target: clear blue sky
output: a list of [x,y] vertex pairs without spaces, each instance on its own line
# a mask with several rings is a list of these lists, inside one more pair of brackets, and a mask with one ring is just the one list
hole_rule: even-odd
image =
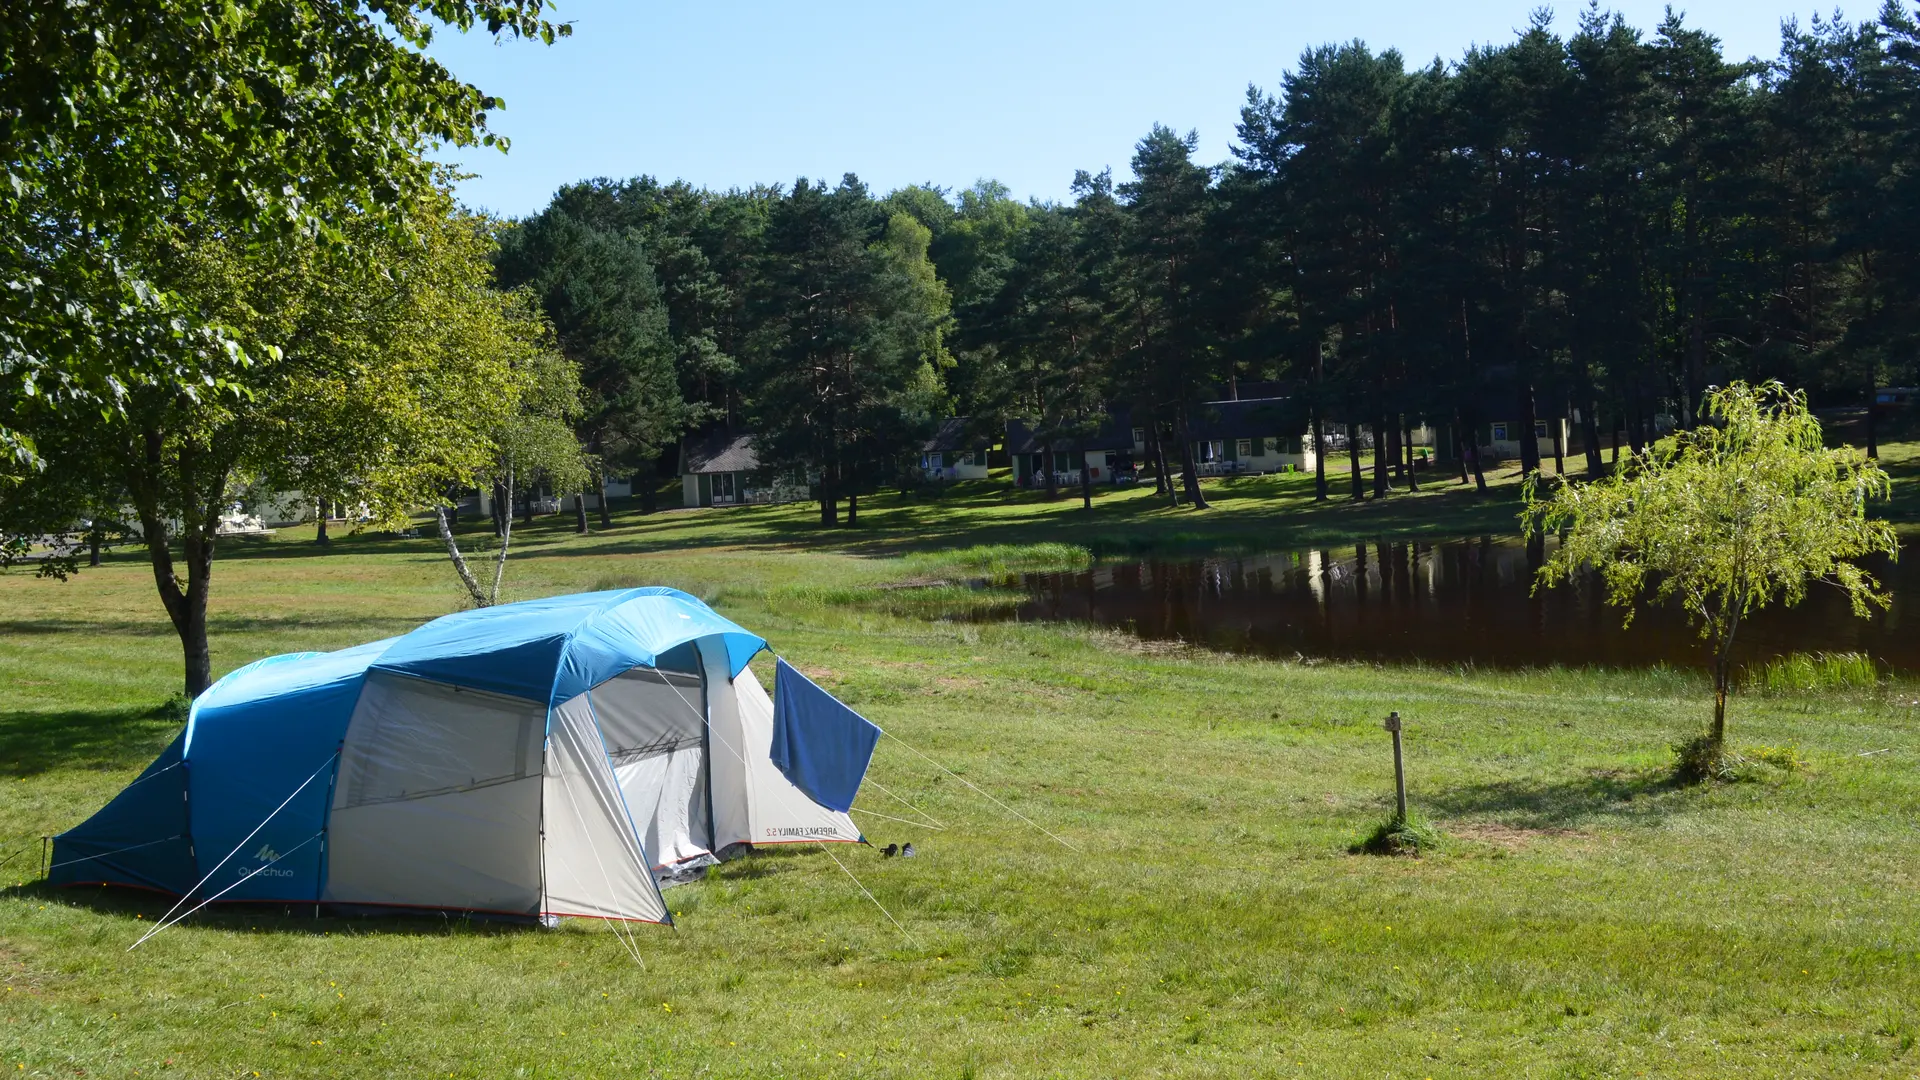
[[[1076,167],[1125,174],[1132,146],[1155,122],[1199,131],[1202,160],[1225,161],[1248,83],[1272,90],[1306,47],[1353,39],[1402,51],[1412,67],[1435,58],[1457,59],[1470,44],[1503,44],[1529,21],[1525,0],[1141,3],[978,0],[968,4],[861,3],[646,3],[639,0],[559,0],[557,17],[575,23],[574,35],[551,46],[445,34],[431,50],[456,73],[508,102],[491,123],[512,140],[511,154],[477,150],[447,156],[478,175],[461,192],[471,205],[514,216],[537,211],[560,184],[589,177],[647,174],[718,188],[857,174],[879,192],[917,181],[961,188],[981,178],[999,179],[1019,197],[1065,198]],[[1722,40],[1729,57],[1777,56],[1780,20],[1834,9],[1791,7],[1796,0],[1708,0],[1674,7]],[[1665,4],[1635,0],[1616,7],[1643,32],[1659,22]],[[1875,13],[1876,0],[1847,0],[1839,7],[1854,20]],[[1557,6],[1559,30],[1571,31],[1581,6]]]

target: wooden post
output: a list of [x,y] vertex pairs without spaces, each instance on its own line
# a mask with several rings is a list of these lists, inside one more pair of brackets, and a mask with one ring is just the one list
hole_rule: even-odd
[[1383,726],[1392,736],[1396,791],[1396,820],[1403,823],[1407,817],[1407,807],[1402,748],[1402,722],[1398,711],[1392,711]]

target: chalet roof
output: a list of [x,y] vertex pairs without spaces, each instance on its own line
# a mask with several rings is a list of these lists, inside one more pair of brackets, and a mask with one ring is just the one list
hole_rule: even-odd
[[[1054,438],[1052,445],[1053,452],[1130,451],[1134,447],[1126,409],[1109,412],[1094,435],[1077,438]],[[1027,421],[1013,420],[1007,424],[1007,446],[1009,453],[1015,454],[1044,452],[1047,448],[1045,440],[1037,436]]]
[[685,475],[757,471],[760,466],[752,444],[753,434],[725,429],[718,429],[701,437],[688,439],[683,447],[681,473]]
[[991,449],[993,441],[990,436],[970,431],[972,417],[953,417],[942,421],[933,436],[924,442],[920,449],[924,452],[974,451]]
[[1232,439],[1268,437],[1294,437],[1304,433],[1308,424],[1308,411],[1305,402],[1285,397],[1206,402],[1192,411],[1189,420],[1189,433],[1194,440]]

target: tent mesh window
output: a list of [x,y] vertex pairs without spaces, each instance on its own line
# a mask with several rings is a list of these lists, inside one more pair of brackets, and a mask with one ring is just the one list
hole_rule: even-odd
[[705,732],[701,678],[695,675],[636,667],[590,692],[612,766],[617,767],[651,757],[702,746]]
[[336,809],[426,798],[516,781],[541,774],[546,709],[538,702],[378,672],[369,675],[342,755]]

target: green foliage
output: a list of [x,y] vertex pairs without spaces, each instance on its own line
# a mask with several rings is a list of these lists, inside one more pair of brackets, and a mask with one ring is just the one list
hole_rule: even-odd
[[887,213],[850,174],[835,188],[802,180],[771,209],[766,245],[759,259],[754,333],[749,343],[755,386],[752,415],[761,465],[783,472],[806,472],[816,477],[823,524],[837,523],[838,502],[899,474],[899,458],[945,409],[939,374],[949,363],[943,341],[951,299],[929,263],[930,230],[905,213]]
[[84,416],[117,409],[141,386],[194,397],[245,393],[233,371],[249,357],[245,329],[225,325],[194,296],[175,291],[145,258],[172,245],[200,246],[212,234],[242,248],[316,235],[340,242],[349,217],[368,214],[403,232],[412,213],[433,200],[433,165],[418,154],[427,142],[494,143],[485,115],[500,102],[457,79],[421,51],[439,25],[552,40],[568,31],[543,19],[544,0],[113,0],[85,4],[30,0],[10,7],[0,42],[0,144],[7,147],[5,183],[0,183],[0,353],[0,451],[23,463],[36,445],[26,426],[47,410]]
[[1796,653],[1770,660],[1747,674],[1746,683],[1748,687],[1769,696],[1872,690],[1880,685],[1880,672],[1871,657],[1857,652],[1836,653]]
[[[647,466],[677,439],[696,415],[681,398],[667,306],[639,233],[593,229],[556,206],[506,232],[497,261],[504,286],[529,287],[552,322],[561,352],[577,367],[588,396],[577,422],[581,438],[596,456],[599,468],[628,474]],[[578,490],[556,482],[556,491]]]
[[[1677,601],[1711,647],[1716,696],[1714,722],[1707,736],[1714,749],[1723,746],[1730,653],[1742,618],[1771,603],[1797,604],[1814,581],[1828,580],[1847,593],[1856,616],[1889,602],[1874,579],[1852,560],[1874,553],[1897,554],[1899,544],[1891,525],[1867,518],[1867,502],[1889,495],[1889,477],[1856,449],[1828,449],[1802,395],[1773,382],[1757,388],[1738,382],[1707,396],[1709,424],[1667,439],[1600,482],[1563,486],[1544,502],[1530,480],[1524,523],[1530,537],[1560,533],[1563,541],[1540,571],[1536,589],[1570,581],[1589,567],[1600,573],[1608,603],[1625,608],[1628,623],[1644,593],[1656,601]],[[1710,774],[1711,755],[1701,759]]]
[[[69,530],[77,511],[108,506],[136,525],[153,566],[156,585],[185,650],[189,695],[207,686],[206,611],[220,516],[247,489],[297,490],[362,507],[378,523],[399,523],[488,467],[502,439],[541,449],[540,467],[577,468],[578,449],[564,423],[572,459],[546,453],[552,434],[522,420],[522,398],[545,383],[535,375],[563,362],[546,350],[544,323],[525,298],[492,288],[490,223],[455,210],[444,191],[418,200],[402,231],[369,214],[342,221],[340,244],[295,234],[261,246],[218,235],[176,240],[140,254],[147,273],[246,346],[249,363],[223,354],[206,359],[246,393],[193,394],[158,385],[130,386],[119,410],[90,416],[42,410],[29,426],[46,464],[0,495],[0,532],[31,535]],[[550,414],[579,389],[567,367],[544,409]]]

